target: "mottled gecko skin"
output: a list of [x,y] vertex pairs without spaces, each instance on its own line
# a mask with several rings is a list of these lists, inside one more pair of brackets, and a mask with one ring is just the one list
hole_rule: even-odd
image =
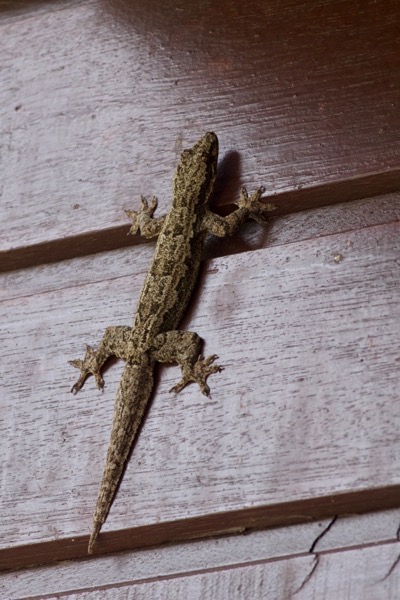
[[100,370],[110,356],[122,357],[126,363],[117,391],[111,436],[94,516],[88,551],[91,555],[98,534],[107,516],[123,473],[125,464],[153,389],[155,362],[177,363],[181,366],[182,378],[170,391],[178,393],[191,381],[197,382],[203,394],[208,396],[210,392],[207,382],[208,376],[223,369],[214,363],[216,355],[204,358],[201,353],[202,339],[195,333],[177,329],[191,296],[199,271],[203,244],[206,234],[210,233],[221,237],[231,235],[243,221],[250,218],[265,223],[265,213],[276,208],[260,201],[263,187],[250,196],[243,189],[235,211],[224,218],[211,212],[208,207],[215,182],[218,156],[218,139],[215,133],[207,132],[191,149],[183,151],[175,174],[172,207],[166,217],[152,218],[158,202],[154,197],[150,204],[142,197],[141,211],[125,211],[132,221],[130,233],[138,233],[149,238],[158,236],[155,252],[140,295],[132,328],[122,326],[108,327],[97,350],[88,346],[83,360],[69,361],[80,370],[80,376],[72,389],[73,394],[80,390],[89,374],[93,374],[100,389],[105,385]]

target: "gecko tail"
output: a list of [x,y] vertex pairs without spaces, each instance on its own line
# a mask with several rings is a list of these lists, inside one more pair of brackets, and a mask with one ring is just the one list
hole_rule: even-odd
[[143,355],[138,363],[126,364],[118,389],[116,397],[112,431],[96,505],[93,518],[93,529],[89,540],[88,553],[91,554],[102,525],[105,521],[115,496],[124,471],[126,461],[135,439],[153,386],[153,375],[152,371],[153,363],[149,367],[147,355]]
[[92,532],[90,536],[88,547],[88,554],[92,554],[93,552],[93,548],[101,528],[101,523],[97,521],[94,521]]

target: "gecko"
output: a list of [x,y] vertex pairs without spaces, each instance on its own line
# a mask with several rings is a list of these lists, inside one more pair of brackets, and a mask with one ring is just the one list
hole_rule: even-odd
[[153,216],[159,201],[154,197],[149,201],[142,195],[140,210],[124,210],[131,222],[130,234],[140,234],[147,238],[158,237],[154,255],[146,276],[136,309],[133,326],[108,326],[96,351],[87,344],[84,358],[68,362],[80,370],[80,376],[70,391],[77,394],[89,375],[93,375],[98,388],[102,389],[104,385],[101,369],[110,356],[124,359],[125,365],[116,394],[111,435],[93,519],[93,525],[87,552],[92,555],[96,540],[109,511],[124,471],[124,467],[137,434],[153,390],[155,363],[177,363],[181,368],[182,378],[170,391],[178,394],[189,382],[196,382],[205,396],[210,394],[207,378],[223,369],[214,362],[219,358],[215,354],[205,357],[202,353],[202,340],[197,333],[177,329],[190,299],[199,271],[204,240],[207,234],[223,237],[231,235],[248,218],[265,224],[267,211],[274,210],[276,206],[260,201],[265,189],[261,186],[250,196],[243,187],[234,211],[223,218],[208,209],[216,178],[218,155],[218,138],[214,132],[206,132],[193,147],[182,152],[174,177],[172,205],[168,214],[157,218]]

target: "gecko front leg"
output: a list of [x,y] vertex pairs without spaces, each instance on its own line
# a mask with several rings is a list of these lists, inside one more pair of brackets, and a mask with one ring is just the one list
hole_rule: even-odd
[[265,203],[261,202],[261,197],[266,188],[260,186],[256,191],[249,195],[246,188],[242,187],[239,199],[236,203],[238,208],[228,215],[224,217],[216,214],[208,209],[203,219],[203,228],[207,231],[219,237],[226,237],[232,235],[243,222],[248,219],[252,219],[264,225],[267,220],[267,213],[276,209],[276,206],[270,203]]
[[147,199],[143,196],[141,196],[141,207],[139,211],[129,210],[125,210],[126,215],[131,219],[132,223],[129,234],[134,235],[138,233],[149,239],[158,236],[165,220],[165,216],[154,218],[153,215],[158,205],[158,200],[153,196],[149,204]]

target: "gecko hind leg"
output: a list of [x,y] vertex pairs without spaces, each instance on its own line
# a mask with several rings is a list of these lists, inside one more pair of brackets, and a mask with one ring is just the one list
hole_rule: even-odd
[[71,365],[80,370],[80,376],[70,391],[75,394],[81,389],[89,375],[92,374],[95,378],[98,389],[103,389],[104,385],[104,380],[101,373],[101,369],[109,357],[114,356],[127,360],[128,349],[128,345],[132,329],[127,326],[109,326],[106,330],[97,350],[95,350],[90,346],[86,344],[86,352],[83,360],[79,359],[68,361]]
[[182,379],[174,386],[170,390],[170,392],[179,393],[186,385],[192,381],[198,383],[199,386],[203,394],[208,397],[210,396],[210,389],[206,381],[209,375],[224,370],[221,366],[211,364],[219,357],[216,355],[211,355],[206,358],[202,355],[198,355],[196,362],[192,365],[182,365]]
[[214,373],[221,372],[223,368],[218,365],[212,364],[218,358],[217,355],[211,355],[206,358],[201,354],[202,339],[196,333],[192,332],[178,330],[174,330],[157,335],[149,350],[153,358],[159,362],[166,363],[177,363],[181,366],[182,374],[182,379],[169,391],[179,393],[189,382],[196,382],[204,395],[210,396],[210,389],[207,383],[207,378]]

